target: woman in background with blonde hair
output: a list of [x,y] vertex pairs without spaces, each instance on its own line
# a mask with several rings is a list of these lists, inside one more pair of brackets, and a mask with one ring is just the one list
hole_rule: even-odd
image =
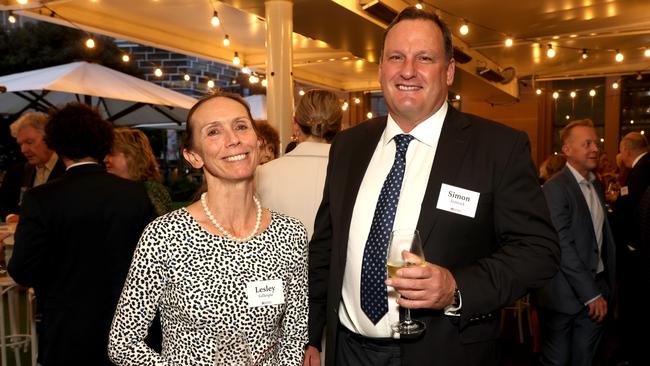
[[105,157],[104,162],[108,172],[126,179],[143,182],[150,199],[155,208],[156,215],[159,216],[171,211],[171,198],[169,193],[161,182],[161,176],[158,169],[158,164],[147,137],[142,131],[132,128],[118,128],[114,130],[114,144],[110,153]]
[[309,91],[299,100],[292,125],[298,144],[295,149],[280,158],[258,167],[256,174],[256,189],[261,200],[266,207],[299,219],[307,227],[309,238],[312,234],[315,216],[322,197],[328,159],[330,143],[341,128],[342,113],[341,104],[335,94],[329,91],[313,89]]

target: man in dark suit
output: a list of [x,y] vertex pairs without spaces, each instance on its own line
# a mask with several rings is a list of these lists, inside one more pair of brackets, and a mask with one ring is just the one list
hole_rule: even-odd
[[82,104],[70,104],[53,114],[46,128],[48,144],[54,148],[66,165],[67,170],[62,178],[30,190],[24,195],[22,215],[15,236],[15,247],[8,269],[14,280],[21,285],[34,287],[39,308],[43,314],[39,338],[38,362],[44,366],[97,365],[111,365],[107,355],[108,332],[117,301],[138,239],[144,227],[153,216],[153,209],[143,185],[110,174],[98,163],[110,151],[113,139],[112,125],[101,118],[94,109]]
[[27,162],[14,164],[7,171],[0,187],[0,218],[7,219],[8,215],[19,214],[19,210],[22,194],[29,189],[61,176],[65,170],[65,166],[54,151],[50,149],[45,141],[45,127],[48,121],[48,115],[38,112],[26,112],[14,122],[10,126],[11,135],[15,138]]
[[643,315],[646,311],[645,307],[650,298],[647,286],[650,282],[650,265],[648,261],[647,248],[642,248],[641,232],[642,228],[640,206],[644,192],[650,187],[650,157],[647,139],[638,132],[630,132],[624,136],[619,145],[621,159],[625,167],[631,169],[615,203],[614,210],[615,227],[622,269],[620,279],[620,319],[622,327],[623,348],[631,365],[647,365],[647,347],[643,338],[635,335],[647,329],[650,325],[649,317]]
[[615,244],[606,214],[603,188],[592,171],[598,166],[599,151],[597,134],[590,120],[580,120],[569,123],[559,134],[563,144],[562,150],[568,162],[563,170],[544,184],[543,189],[554,225],[558,232],[562,252],[560,270],[550,283],[534,293],[534,302],[538,305],[542,330],[542,347],[540,360],[542,365],[576,365],[590,366],[603,332],[603,322],[612,302],[615,277]]
[[[327,333],[325,364],[330,365],[498,365],[499,309],[555,276],[559,260],[559,247],[530,156],[528,140],[525,134],[490,121],[456,111],[446,103],[448,88],[455,78],[450,32],[437,16],[408,7],[387,27],[380,66],[380,81],[390,116],[368,121],[340,133],[332,143],[323,199],[315,221],[315,232],[310,243],[309,284],[309,345],[306,350],[305,365],[319,364],[318,349],[324,327]],[[385,262],[386,246],[392,228],[417,228],[423,241],[425,265],[399,269],[397,278],[386,279]],[[412,317],[425,323],[426,328],[421,335],[396,337],[391,328],[402,308],[411,308]]]

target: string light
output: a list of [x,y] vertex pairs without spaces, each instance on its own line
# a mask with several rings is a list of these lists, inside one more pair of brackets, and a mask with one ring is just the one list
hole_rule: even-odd
[[581,56],[583,60],[585,60],[589,57],[588,54],[587,49],[583,49],[582,52]]
[[17,20],[15,16],[12,11],[9,11],[8,18],[7,18],[9,22],[13,24],[16,23]]
[[634,124],[634,120],[630,120],[630,124]]
[[263,87],[267,87],[268,85],[268,81],[267,79],[263,79],[261,82],[261,84]]
[[300,89],[298,94],[301,96],[304,96],[305,95],[305,91],[302,89]]
[[619,87],[619,83],[617,82],[613,82],[612,84],[612,88],[614,89],[618,89]]
[[422,10],[424,7],[423,3],[419,1],[418,1],[415,6],[417,9]]
[[251,73],[251,69],[246,66],[244,66],[241,70],[242,73],[245,74],[250,75]]
[[225,46],[229,46],[231,42],[230,43],[229,35],[226,34],[224,37],[223,41],[223,45]]
[[17,0],[18,4],[22,5],[26,5],[28,2],[28,0]]
[[646,49],[645,48],[644,55],[646,57],[650,57],[650,48]]
[[556,51],[553,49],[553,45],[552,44],[548,44],[547,47],[548,47],[547,52],[547,57],[552,58],[556,55]]
[[186,82],[189,82],[191,78],[189,74],[186,73],[183,77]]
[[589,94],[592,98],[593,97],[596,95],[596,91],[593,89],[592,88],[589,92]]
[[513,45],[513,39],[511,38],[507,38],[505,41],[505,46],[508,47],[512,47]]
[[356,104],[360,104],[361,102],[360,98],[354,98],[355,105]]
[[456,100],[460,100],[461,98],[461,97],[458,93],[455,97]]
[[554,99],[558,99],[559,97],[559,93],[557,92],[553,92],[552,96],[553,98]]
[[571,91],[570,93],[570,97],[573,98],[577,97],[575,96],[577,95],[575,91]]
[[92,49],[95,47],[95,42],[93,38],[91,37],[86,40],[85,44],[87,48]]
[[213,27],[216,27],[220,25],[220,20],[218,16],[218,13],[215,9],[213,12],[213,15],[211,19],[211,23]]
[[460,26],[459,30],[460,34],[464,36],[468,34],[469,32],[469,27],[466,21]]
[[604,138],[600,138],[600,142],[603,143],[604,143],[605,139],[604,141]]
[[130,61],[130,56],[128,54],[124,54],[122,57],[122,61],[126,63]]
[[566,120],[570,120],[571,117],[568,115],[566,115],[565,118]]
[[259,82],[259,78],[256,75],[252,74],[251,76],[250,74],[249,81],[251,84],[255,84]]
[[537,90],[536,88],[536,93],[537,95],[541,95],[542,94],[542,90],[538,88]]
[[212,80],[208,80],[207,83],[207,87],[211,89],[215,87],[215,82]]
[[157,77],[161,77],[163,75],[163,71],[159,68],[157,67],[154,71],[154,75]]
[[367,118],[369,119],[373,118],[373,114],[372,112],[368,112],[367,114]]
[[343,111],[346,111],[349,107],[349,105],[347,101],[345,101],[342,105],[342,107],[341,107]]
[[618,62],[622,62],[624,59],[624,55],[617,49],[616,51],[615,60]]
[[233,64],[238,65],[241,63],[240,56],[239,58],[238,52],[236,52],[234,53]]

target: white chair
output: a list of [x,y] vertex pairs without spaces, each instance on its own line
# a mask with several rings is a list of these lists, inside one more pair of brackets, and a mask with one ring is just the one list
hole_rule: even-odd
[[[16,366],[22,366],[21,356],[30,346],[31,360],[31,366],[37,366],[37,346],[34,316],[34,293],[32,289],[26,289],[18,286],[12,278],[4,270],[0,275],[0,357],[1,365],[8,365],[7,354],[12,349]],[[9,317],[5,320],[5,307]],[[8,319],[8,331],[5,323]],[[19,306],[24,303],[23,307]]]

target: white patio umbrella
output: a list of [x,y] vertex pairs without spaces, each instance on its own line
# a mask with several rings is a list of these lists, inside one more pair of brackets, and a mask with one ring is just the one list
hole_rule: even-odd
[[51,107],[59,107],[70,101],[78,101],[97,106],[103,115],[117,125],[138,125],[174,122],[179,124],[184,121],[188,110],[195,103],[196,99],[121,72],[96,64],[82,61],[4,76],[0,76],[0,89],[7,89],[0,96],[0,113],[19,114],[26,110],[45,110]]

